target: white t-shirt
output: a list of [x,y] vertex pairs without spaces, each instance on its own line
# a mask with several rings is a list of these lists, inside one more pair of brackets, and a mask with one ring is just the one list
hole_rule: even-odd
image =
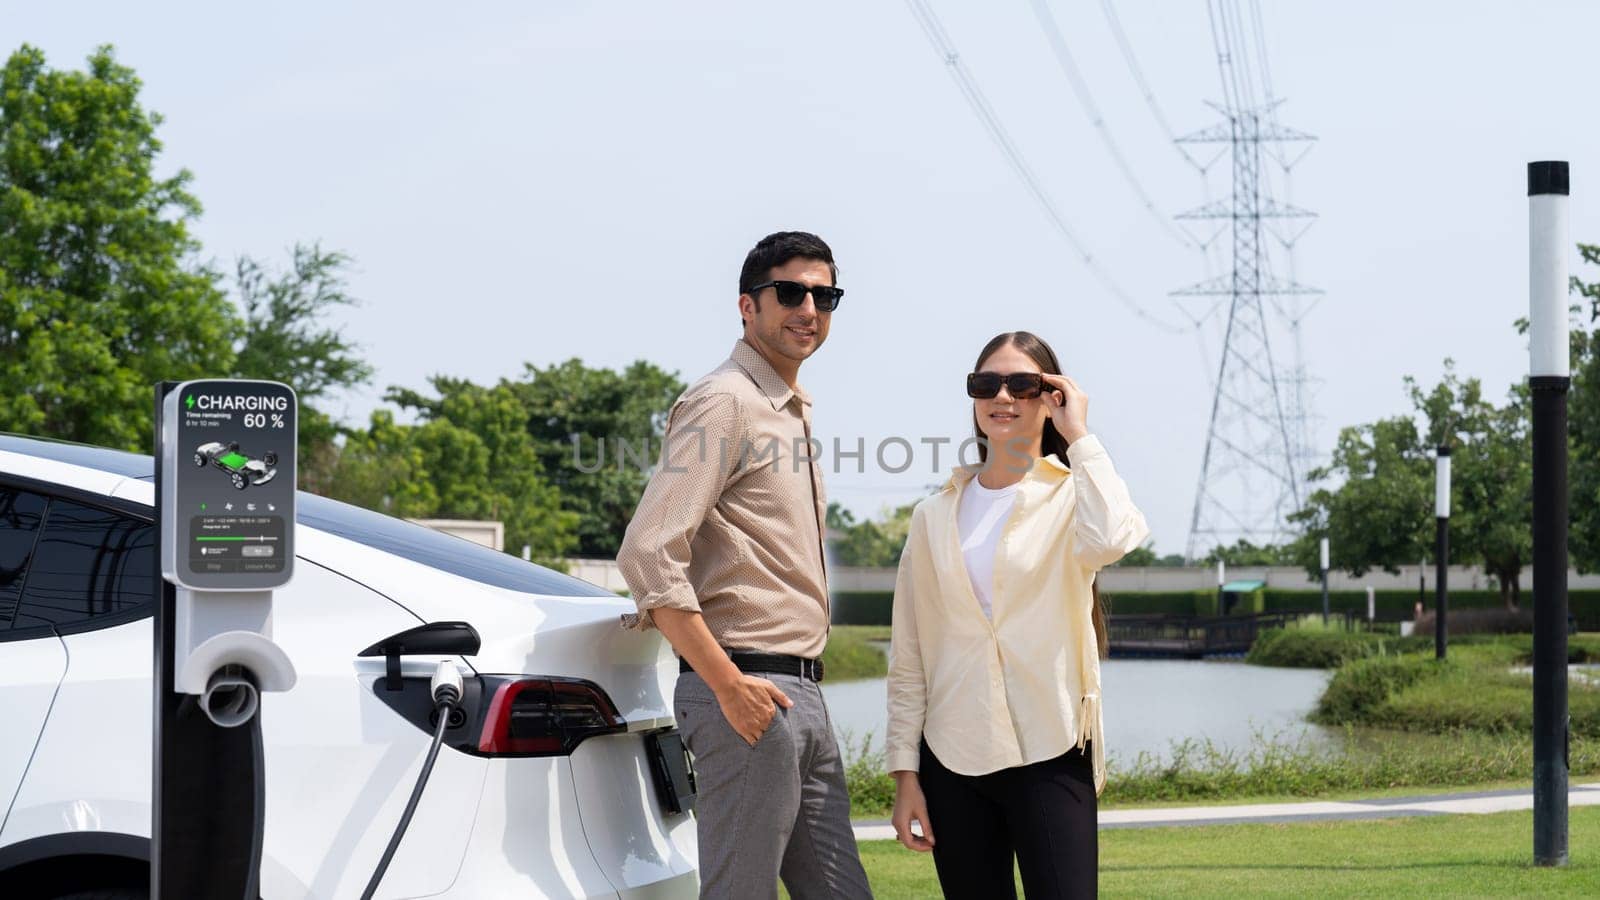
[[986,617],[993,621],[992,600],[993,573],[998,542],[1014,504],[1016,484],[998,490],[986,488],[974,477],[968,481],[960,497],[958,508],[958,526],[965,565],[973,590]]

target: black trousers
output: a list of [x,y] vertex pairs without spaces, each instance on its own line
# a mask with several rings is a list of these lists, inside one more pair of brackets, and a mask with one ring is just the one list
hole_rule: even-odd
[[1037,763],[978,776],[956,774],[942,765],[924,741],[921,746],[919,782],[924,794],[935,842],[933,854],[941,889],[949,900],[1016,898],[1012,861],[1019,870],[1027,900],[1096,897],[1098,872],[1097,807],[1089,746]]

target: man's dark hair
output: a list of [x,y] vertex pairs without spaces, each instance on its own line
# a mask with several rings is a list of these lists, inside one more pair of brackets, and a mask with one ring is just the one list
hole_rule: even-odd
[[[748,253],[740,274],[739,289],[741,294],[749,293],[754,286],[768,280],[772,269],[783,265],[795,258],[814,259],[828,264],[833,285],[838,285],[838,268],[834,261],[831,249],[820,237],[808,232],[789,231],[770,234],[759,241]],[[741,315],[741,328],[745,325]]]
[[797,258],[814,259],[828,264],[834,285],[838,284],[838,271],[830,247],[818,236],[805,232],[791,231],[773,233],[760,240],[748,254],[740,274],[739,289],[741,294],[748,293],[753,286],[769,279],[771,270]]

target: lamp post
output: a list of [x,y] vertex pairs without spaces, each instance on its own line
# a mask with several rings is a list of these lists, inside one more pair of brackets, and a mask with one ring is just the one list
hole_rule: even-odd
[[1568,857],[1568,748],[1567,621],[1568,511],[1567,396],[1570,383],[1567,294],[1569,174],[1565,160],[1528,163],[1529,224],[1530,346],[1530,385],[1532,396],[1532,562],[1535,611],[1533,677],[1534,779],[1534,855],[1537,866],[1564,866]]
[[1437,446],[1436,465],[1436,614],[1435,619],[1436,659],[1445,659],[1447,654],[1447,639],[1446,622],[1448,601],[1447,596],[1447,573],[1449,546],[1448,522],[1450,513],[1450,494],[1451,458],[1449,445]]
[[1330,613],[1329,606],[1328,578],[1329,568],[1329,539],[1323,536],[1320,540],[1321,599],[1322,603],[1322,618],[1325,626],[1328,622]]

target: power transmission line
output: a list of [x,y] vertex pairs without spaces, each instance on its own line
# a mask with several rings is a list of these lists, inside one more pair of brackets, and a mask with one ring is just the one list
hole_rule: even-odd
[[1171,220],[1160,212],[1136,176],[1113,136],[1063,36],[1046,0],[1031,0],[1031,6],[1057,62],[1090,122],[1097,131],[1116,165],[1144,208],[1160,225],[1167,234],[1189,249],[1201,249],[1198,244],[1173,225]]
[[1104,287],[1137,317],[1168,333],[1187,334],[1192,328],[1175,325],[1152,313],[1139,303],[1105,270],[1072,228],[1041,184],[961,58],[937,16],[925,0],[906,0],[907,5],[962,94],[1010,165],[1044,211],[1052,224],[1079,256],[1080,260]]
[[1189,153],[1182,144],[1178,143],[1178,136],[1171,126],[1155,97],[1123,28],[1112,0],[1102,0],[1102,9],[1126,64],[1151,114],[1171,144],[1190,164],[1203,173],[1222,156],[1220,151],[1210,162],[1202,163]]

